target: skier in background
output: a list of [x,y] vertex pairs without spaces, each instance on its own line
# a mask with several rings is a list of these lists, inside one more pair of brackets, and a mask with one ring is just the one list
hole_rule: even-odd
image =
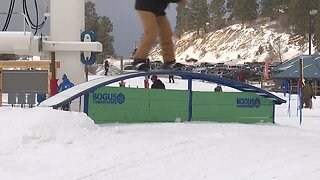
[[145,76],[144,83],[144,88],[147,88],[148,90],[149,86],[149,77],[147,76]]
[[169,83],[172,83],[170,82],[175,83],[174,79],[174,75],[169,75]]
[[126,82],[124,81],[120,81],[119,83],[119,87],[125,87]]
[[214,92],[222,92],[222,88],[220,84],[219,84],[214,88]]
[[158,78],[156,75],[152,75],[151,77],[151,81],[154,83],[151,85],[151,89],[165,89],[165,86],[161,80],[159,79]]
[[305,87],[304,85],[302,92],[303,90],[303,96],[305,107],[306,108],[312,109],[312,98],[316,99],[314,91],[312,86],[312,82],[311,80],[307,81],[306,79],[305,83]]
[[[64,74],[62,78],[63,81],[62,82],[58,87],[58,93],[70,88],[74,86],[74,85],[68,78],[66,74]],[[67,111],[71,110],[70,109],[70,105],[71,103],[72,102],[68,103],[62,106],[62,110]]]
[[290,86],[288,81],[285,79],[282,81],[282,85],[281,88],[282,86],[282,91],[284,95],[285,98],[287,92],[289,92],[289,86]]
[[103,75],[107,75],[107,72],[108,74],[110,64],[108,60],[106,60],[104,64],[105,74]]
[[37,96],[37,101],[38,105],[43,101],[47,99],[45,98],[47,98],[45,93],[38,93]]

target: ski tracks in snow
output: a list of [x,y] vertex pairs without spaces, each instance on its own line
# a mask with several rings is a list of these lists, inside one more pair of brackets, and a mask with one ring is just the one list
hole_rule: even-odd
[[[191,140],[182,140],[184,141],[173,142],[175,143],[164,144],[158,147],[151,147],[143,151],[137,152],[132,152],[126,156],[132,156],[131,158],[125,157],[118,157],[121,162],[112,165],[98,170],[78,178],[78,180],[97,179],[103,179],[103,177],[120,177],[124,178],[123,176],[129,176],[125,178],[129,178],[132,174],[131,175],[131,170],[136,171],[136,170],[140,171],[145,167],[149,167],[155,163],[168,164],[172,156],[178,156],[179,154],[183,154],[183,156],[188,156],[189,153],[191,159],[193,153],[195,149],[204,148],[202,144],[198,145]],[[148,177],[153,180],[155,176],[161,177],[169,172],[161,170],[154,169],[153,177]],[[124,172],[130,172],[126,175]]]

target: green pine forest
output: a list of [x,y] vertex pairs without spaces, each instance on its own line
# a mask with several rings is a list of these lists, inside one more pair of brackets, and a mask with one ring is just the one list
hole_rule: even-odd
[[[320,0],[213,0],[209,1],[205,0],[190,0],[188,6],[184,7],[177,7],[177,15],[175,31],[178,37],[185,33],[194,32],[198,34],[203,33],[212,32],[233,24],[249,24],[260,18],[266,18],[270,21],[279,21],[282,26],[282,28],[287,30],[287,32],[307,37],[309,34],[309,30],[313,35],[313,43],[317,50],[320,51]],[[310,16],[310,10],[318,10],[319,13]]]

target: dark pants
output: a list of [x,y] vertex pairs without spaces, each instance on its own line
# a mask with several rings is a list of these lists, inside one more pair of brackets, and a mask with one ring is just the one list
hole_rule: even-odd
[[175,83],[174,78],[174,76],[173,75],[169,75],[169,82],[170,84],[172,80],[172,83]]

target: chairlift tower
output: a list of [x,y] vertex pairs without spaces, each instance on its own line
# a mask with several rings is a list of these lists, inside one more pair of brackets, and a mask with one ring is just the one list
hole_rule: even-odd
[[[85,4],[84,0],[50,0],[50,22],[51,20],[50,29],[50,41],[57,42],[80,42],[80,35],[85,29],[85,21],[84,16],[85,8]],[[60,61],[60,68],[57,72],[57,79],[61,79],[63,74],[67,74],[69,79],[75,84],[79,84],[85,82],[84,64],[81,63],[80,59],[80,55],[79,51],[65,51],[61,50],[55,50],[55,58]]]
[[50,0],[50,12],[45,14],[45,15],[50,17],[50,36],[42,38],[35,36],[30,32],[23,31],[19,32],[18,31],[4,32],[0,31],[0,54],[14,54],[19,55],[42,56],[47,56],[54,55],[53,58],[60,62],[60,68],[57,72],[56,78],[60,80],[63,74],[67,74],[68,78],[75,84],[79,84],[85,82],[85,70],[84,65],[80,58],[82,52],[87,55],[93,52],[102,52],[102,44],[98,42],[94,42],[88,37],[85,42],[81,42],[81,36],[85,29],[85,0]]

